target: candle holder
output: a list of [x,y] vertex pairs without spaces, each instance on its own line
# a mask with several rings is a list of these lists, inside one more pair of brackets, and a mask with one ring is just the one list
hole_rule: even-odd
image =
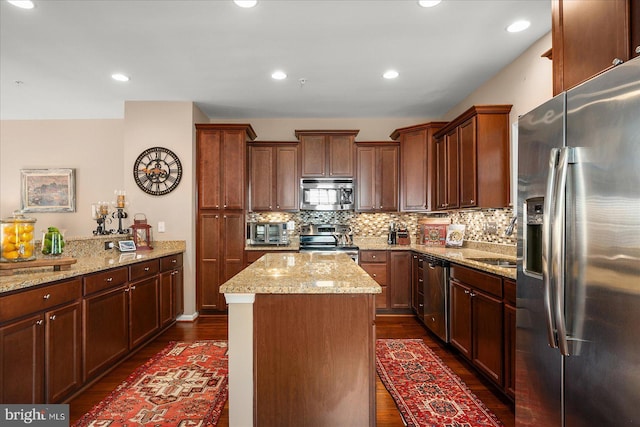
[[112,217],[118,220],[118,229],[113,231],[113,233],[118,234],[129,234],[130,230],[127,228],[123,228],[123,219],[127,219],[128,215],[125,209],[128,205],[128,202],[126,202],[126,190],[115,190],[114,193],[117,199],[112,203],[116,211],[112,213]]
[[94,235],[106,235],[111,234],[111,230],[107,230],[107,221],[109,213],[109,206],[107,202],[98,202],[93,204],[92,205],[92,217],[97,223],[97,228],[93,232]]

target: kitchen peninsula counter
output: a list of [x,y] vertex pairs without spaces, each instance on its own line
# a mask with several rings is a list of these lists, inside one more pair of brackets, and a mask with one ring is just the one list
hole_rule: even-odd
[[266,254],[220,287],[229,305],[229,414],[231,426],[274,426],[299,424],[302,420],[313,420],[319,425],[375,426],[375,294],[382,292],[381,287],[346,254],[278,253]]

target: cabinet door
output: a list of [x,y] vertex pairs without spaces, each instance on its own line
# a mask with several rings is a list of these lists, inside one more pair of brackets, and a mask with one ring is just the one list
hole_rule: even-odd
[[354,173],[353,157],[354,147],[354,137],[347,135],[332,135],[328,137],[328,150],[329,168],[328,175],[331,177],[353,177]]
[[423,293],[422,286],[423,281],[422,274],[422,267],[421,267],[419,255],[415,253],[412,253],[412,285],[411,302],[412,308],[415,314],[421,319],[424,312],[424,302],[422,297]]
[[473,330],[472,334],[473,354],[472,360],[474,364],[501,387],[503,383],[503,305],[501,300],[479,291],[473,289],[471,294],[472,300],[472,318]]
[[389,303],[388,282],[387,273],[387,264],[386,263],[361,263],[360,266],[382,287],[382,292],[375,295],[375,303],[376,309],[389,309]]
[[241,213],[233,213],[225,212],[223,216],[222,233],[223,238],[221,242],[223,275],[216,290],[218,297],[218,310],[223,310],[227,307],[224,295],[219,293],[219,286],[231,278],[243,269],[244,261],[244,215]]
[[221,219],[219,213],[200,213],[198,224],[198,242],[197,251],[198,255],[197,276],[197,280],[198,296],[197,301],[198,309],[220,309],[219,293],[218,289],[220,285],[221,269],[220,239],[221,227]]
[[446,152],[446,140],[443,138],[436,141],[435,145],[436,161],[436,208],[440,210],[446,209],[447,205],[447,184],[446,163],[447,159]]
[[451,298],[450,302],[451,306],[450,321],[450,332],[451,344],[461,351],[466,358],[471,359],[472,342],[471,325],[471,292],[470,288],[455,280],[450,280],[450,286]]
[[298,198],[299,194],[298,163],[298,150],[297,146],[279,146],[275,148],[276,156],[276,162],[275,179],[276,183],[275,200],[275,209],[285,211],[290,211],[299,210]]
[[633,13],[637,2],[626,0],[592,1],[552,0],[552,31],[554,86],[554,95],[572,87],[610,67],[615,58],[625,61],[630,57],[630,38],[636,39],[637,35],[631,37],[629,30],[638,30],[630,25],[629,10]]
[[173,310],[173,318],[175,319],[184,313],[184,275],[183,266],[175,269],[172,273]]
[[160,274],[159,282],[160,292],[160,297],[159,301],[160,305],[159,311],[160,319],[160,327],[164,327],[170,323],[175,319],[174,295],[173,282],[173,277],[174,271],[168,271]]
[[245,198],[245,179],[246,149],[245,138],[246,132],[244,131],[225,131],[223,134],[222,148],[223,152],[223,160],[221,165],[223,182],[222,186],[223,204],[223,209],[243,209]]
[[356,150],[357,166],[357,170],[356,183],[357,187],[356,198],[356,209],[359,211],[372,211],[376,210],[376,177],[377,173],[376,162],[376,148],[368,146],[358,146]]
[[59,402],[66,396],[81,386],[82,382],[81,339],[81,303],[77,302],[55,310],[45,312],[46,332],[45,347],[46,402]]
[[515,360],[516,338],[516,309],[513,305],[504,304],[504,325],[505,329],[504,334],[505,338],[504,347],[504,362],[505,370],[504,385],[506,393],[513,398],[515,398],[515,389],[516,379]]
[[459,208],[459,144],[458,127],[445,136],[446,148],[446,208],[448,209]]
[[44,337],[45,329],[43,315],[40,314],[0,327],[0,403],[7,404],[44,403]]
[[250,178],[249,182],[250,202],[250,209],[256,211],[265,211],[272,210],[274,206],[273,199],[274,179],[273,166],[273,147],[267,146],[252,146],[250,149]]
[[401,140],[401,162],[402,166],[401,171],[402,175],[401,182],[401,211],[409,212],[412,211],[423,211],[427,209],[427,196],[428,192],[427,185],[427,130],[423,130],[404,134]]
[[130,328],[129,341],[131,350],[148,339],[159,330],[159,281],[157,276],[131,283],[129,287],[129,310]]
[[197,134],[197,154],[198,206],[202,209],[219,209],[221,204],[220,189],[221,183],[220,179],[221,175],[220,157],[221,147],[221,136],[222,132],[210,130],[199,130]]
[[411,307],[411,278],[412,274],[411,262],[412,258],[410,252],[402,251],[390,251],[390,298],[390,309],[407,309]]
[[378,148],[379,167],[378,165],[379,174],[377,181],[378,205],[380,210],[387,211],[398,211],[398,177],[399,173],[398,168],[398,146],[386,146]]
[[326,139],[324,135],[305,135],[300,138],[301,156],[302,159],[301,164],[302,169],[301,174],[304,177],[321,177],[325,176],[326,156]]
[[477,206],[477,156],[476,123],[476,118],[474,117],[459,126],[459,148],[460,156],[459,163],[460,185],[460,208]]
[[84,312],[83,323],[83,380],[86,381],[98,375],[128,353],[129,345],[128,296],[128,284],[90,297],[86,297],[83,301]]

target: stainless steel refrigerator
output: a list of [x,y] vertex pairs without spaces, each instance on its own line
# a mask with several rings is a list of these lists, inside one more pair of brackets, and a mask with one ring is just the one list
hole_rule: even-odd
[[518,249],[516,357],[516,425],[541,427],[614,426],[640,425],[640,59],[635,59],[612,69],[552,99],[519,119],[518,134]]

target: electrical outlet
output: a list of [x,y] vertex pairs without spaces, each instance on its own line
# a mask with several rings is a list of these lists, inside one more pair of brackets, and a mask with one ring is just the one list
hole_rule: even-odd
[[105,250],[113,249],[114,247],[114,243],[110,241],[108,242],[104,242],[104,246]]
[[486,224],[485,222],[484,232],[487,234],[497,234],[497,226],[496,222],[487,222]]
[[163,221],[159,221],[158,224],[158,232],[160,233],[164,233],[165,231],[165,222]]

